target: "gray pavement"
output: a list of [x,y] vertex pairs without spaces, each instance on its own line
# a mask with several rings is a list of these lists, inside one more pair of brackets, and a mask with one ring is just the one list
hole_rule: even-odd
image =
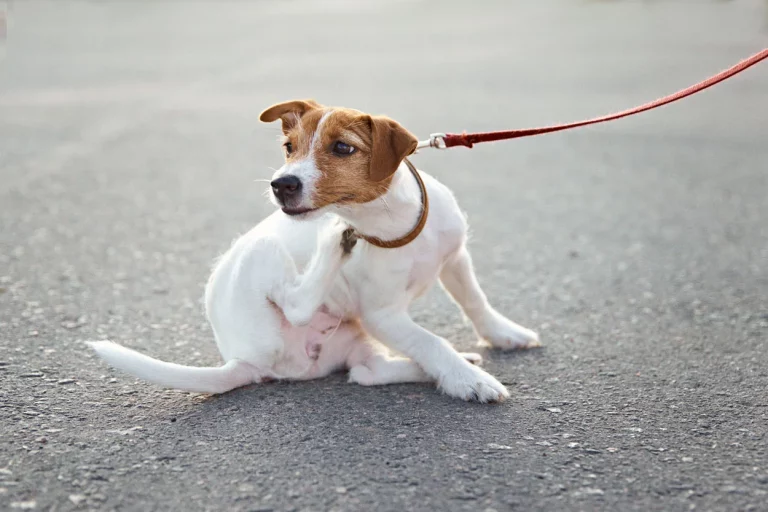
[[[215,397],[162,390],[106,368],[88,352],[83,340],[108,338],[171,361],[210,366],[219,360],[199,302],[211,262],[237,236],[270,212],[261,182],[280,161],[276,127],[257,124],[259,110],[276,101],[302,96],[392,116],[416,133],[524,127],[597,115],[630,106],[688,85],[768,45],[768,5],[761,1],[359,2],[277,2],[0,2],[9,23],[0,63],[0,509],[149,511],[154,510],[768,510],[768,63],[674,107],[604,126],[525,140],[418,155],[413,161],[452,187],[472,223],[471,245],[481,282],[495,305],[512,318],[541,332],[546,347],[526,353],[485,352],[487,368],[509,386],[513,398],[498,406],[467,405],[420,384],[367,389],[347,384],[341,375],[319,381],[253,386]],[[467,350],[474,335],[438,289],[412,308],[417,321]]]

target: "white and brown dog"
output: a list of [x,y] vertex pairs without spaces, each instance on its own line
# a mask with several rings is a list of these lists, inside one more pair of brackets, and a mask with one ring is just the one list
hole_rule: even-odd
[[[459,353],[447,341],[416,324],[407,313],[412,300],[427,290],[438,278],[471,321],[478,335],[496,347],[508,349],[538,346],[538,334],[505,318],[490,306],[475,277],[466,245],[467,224],[450,190],[428,175],[417,172],[405,158],[416,149],[417,139],[395,121],[349,109],[324,107],[312,101],[292,101],[268,107],[259,118],[266,123],[281,120],[286,163],[276,172],[271,183],[273,200],[281,208],[237,240],[216,264],[205,291],[206,312],[225,363],[222,367],[198,368],[163,362],[106,341],[91,343],[99,355],[115,367],[158,385],[192,391],[220,393],[251,383],[277,379],[313,379],[347,368],[351,382],[370,385],[434,380],[445,393],[466,400],[495,403],[509,396],[503,385],[476,365],[480,355]],[[386,346],[402,355],[393,358]]]

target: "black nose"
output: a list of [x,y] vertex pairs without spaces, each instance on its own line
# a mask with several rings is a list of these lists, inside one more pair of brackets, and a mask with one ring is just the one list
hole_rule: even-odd
[[288,175],[279,178],[271,182],[271,186],[274,194],[283,203],[296,196],[301,192],[302,184],[300,179],[292,175]]

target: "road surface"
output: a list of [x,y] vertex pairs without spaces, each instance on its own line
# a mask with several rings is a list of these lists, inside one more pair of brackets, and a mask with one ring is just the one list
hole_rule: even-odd
[[[509,387],[513,397],[499,406],[482,406],[455,401],[422,384],[367,389],[347,384],[343,375],[317,381],[253,386],[215,397],[162,390],[111,370],[89,352],[83,341],[108,338],[171,361],[208,366],[219,361],[199,300],[212,262],[234,239],[272,210],[263,195],[264,182],[281,162],[276,126],[258,124],[258,113],[273,102],[300,97],[392,116],[417,134],[515,128],[579,119],[626,108],[689,85],[767,46],[768,6],[763,1],[477,2],[297,0],[281,2],[0,2],[7,18],[0,81],[0,509],[149,511],[156,510],[487,510],[767,510],[768,484],[768,63],[675,106],[600,127],[449,152],[424,151],[412,161],[453,188],[472,225],[471,248],[482,284],[498,310],[541,333],[545,348],[517,354],[485,350],[486,367]],[[418,322],[468,350],[475,336],[438,288],[412,308]]]

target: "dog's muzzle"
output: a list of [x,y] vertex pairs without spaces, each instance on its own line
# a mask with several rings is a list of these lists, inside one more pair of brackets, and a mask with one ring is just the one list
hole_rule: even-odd
[[285,175],[274,180],[270,183],[273,194],[284,213],[294,216],[310,212],[313,208],[300,207],[303,197],[302,191],[303,187],[302,182],[299,178],[293,175]]

